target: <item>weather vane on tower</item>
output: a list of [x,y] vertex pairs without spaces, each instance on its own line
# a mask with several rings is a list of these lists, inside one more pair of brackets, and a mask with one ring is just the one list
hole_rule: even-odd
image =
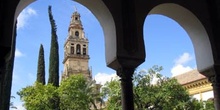
[[74,7],[74,11],[77,12],[77,9],[75,5]]

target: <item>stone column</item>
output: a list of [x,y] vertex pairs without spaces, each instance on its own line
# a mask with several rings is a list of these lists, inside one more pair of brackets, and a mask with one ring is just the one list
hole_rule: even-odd
[[132,77],[134,72],[134,68],[119,68],[121,69],[117,70],[117,75],[120,76],[121,80],[120,78],[121,82],[121,91],[122,95],[121,93],[122,106],[122,110],[134,110],[134,106],[133,93],[133,88],[132,79],[133,81]]
[[7,83],[5,81],[7,75],[6,74],[6,67],[7,63],[4,61],[2,62],[5,64],[1,64],[0,71],[0,110],[9,110],[10,97],[8,98],[5,94],[7,90],[8,92],[8,89],[6,87]]
[[6,71],[5,73],[6,69],[6,64],[4,60],[1,60],[0,73],[0,101],[1,99],[0,104],[0,110],[4,110],[5,106],[5,100],[7,100],[3,98],[5,98],[4,90],[5,92],[5,81],[4,83],[5,79],[5,75]]
[[214,99],[215,110],[220,110],[220,75],[216,75],[209,78],[209,79],[212,84],[213,87]]

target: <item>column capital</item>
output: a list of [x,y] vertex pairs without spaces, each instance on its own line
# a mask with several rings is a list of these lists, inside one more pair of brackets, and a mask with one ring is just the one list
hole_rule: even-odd
[[124,67],[120,68],[117,70],[117,74],[121,79],[122,80],[132,80],[132,77],[134,72],[134,68],[129,68],[125,67],[123,68]]

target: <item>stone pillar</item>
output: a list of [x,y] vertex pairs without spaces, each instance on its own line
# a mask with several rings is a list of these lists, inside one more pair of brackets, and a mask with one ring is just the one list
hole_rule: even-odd
[[9,98],[5,95],[6,91],[8,91],[6,87],[7,85],[7,83],[5,81],[7,75],[6,74],[6,67],[7,63],[4,61],[0,63],[4,63],[5,64],[1,64],[0,71],[0,110],[9,110],[10,96]]
[[0,60],[2,61],[0,62],[4,64],[1,64],[0,69],[0,101],[1,99],[0,104],[0,110],[4,110],[5,106],[5,101],[8,99],[5,99],[5,89],[6,91],[5,86],[5,78],[6,74],[5,76],[6,70],[6,64],[4,60]]
[[117,70],[117,75],[120,76],[121,80],[120,78],[121,82],[121,92],[122,94],[121,93],[122,106],[122,110],[134,110],[134,106],[133,93],[133,88],[132,79],[133,81],[132,77],[134,72],[134,68],[122,68],[124,67],[120,68],[121,69]]
[[220,110],[220,75],[216,75],[209,78],[209,79],[212,84],[213,87],[214,99],[215,110]]

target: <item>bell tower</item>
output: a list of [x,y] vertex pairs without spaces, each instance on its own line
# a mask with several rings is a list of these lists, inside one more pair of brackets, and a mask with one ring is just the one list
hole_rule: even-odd
[[92,78],[90,68],[89,70],[88,64],[89,60],[88,47],[88,40],[85,36],[83,29],[82,23],[80,18],[80,14],[76,11],[72,14],[70,24],[68,30],[68,35],[64,45],[64,60],[63,58],[64,69],[62,75],[62,79],[64,79],[74,74],[82,74],[89,79],[91,79]]

